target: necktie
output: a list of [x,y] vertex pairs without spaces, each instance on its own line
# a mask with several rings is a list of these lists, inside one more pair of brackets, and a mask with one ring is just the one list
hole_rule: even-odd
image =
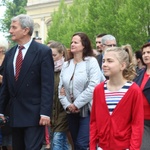
[[22,64],[23,59],[22,54],[22,49],[24,49],[24,46],[19,46],[19,50],[16,60],[16,73],[15,78],[17,82],[18,78]]

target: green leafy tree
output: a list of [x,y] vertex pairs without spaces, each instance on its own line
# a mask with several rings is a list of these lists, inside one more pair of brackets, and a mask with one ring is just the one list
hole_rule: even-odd
[[64,17],[65,19],[67,12],[67,6],[64,2],[64,1],[65,0],[61,1],[60,5],[57,12],[56,10],[52,15],[52,21],[50,26],[48,30],[48,37],[46,41],[46,43],[50,40],[62,41],[61,40],[64,33],[65,35],[66,29],[64,32],[62,29],[65,24],[65,20]]
[[[90,0],[88,6],[88,13],[87,20],[87,24],[85,24],[85,29],[91,39],[94,41],[95,37],[95,35],[97,35],[100,31],[99,30],[100,26],[98,22],[100,16],[99,15],[100,10],[99,9],[100,1],[98,0]],[[97,32],[98,30],[98,33]]]
[[126,3],[127,4],[122,5],[118,12],[117,22],[118,28],[118,37],[121,45],[128,43],[131,44],[134,51],[140,49],[141,46],[148,41],[148,39],[150,36],[150,2],[147,0],[127,0]]
[[116,38],[118,35],[118,29],[116,21],[117,16],[118,12],[118,11],[120,7],[124,2],[124,0],[121,1],[117,0],[109,1],[111,0],[100,0],[102,1],[96,0],[90,0],[88,10],[89,8],[88,25],[88,32],[90,32],[90,37],[92,40],[94,44],[95,42],[95,36],[101,33],[105,33],[114,35]]
[[74,33],[79,31],[84,32],[84,25],[87,21],[86,20],[86,16],[88,15],[87,4],[87,0],[74,0],[72,5],[68,6],[65,4],[64,0],[62,0],[58,9],[58,11],[55,11],[52,16],[52,22],[48,30],[48,37],[46,41],[47,42],[50,40],[54,40],[59,41],[65,45],[65,46],[69,48],[70,46],[71,37]]
[[[2,31],[8,33],[10,26],[11,22],[11,18],[22,13],[26,14],[24,13],[26,13],[25,7],[27,2],[27,0],[15,0],[11,1],[9,0],[5,0],[5,1],[4,5],[6,6],[6,10],[4,15],[4,19],[1,20],[2,28],[1,26]],[[10,39],[9,36],[8,38]]]
[[104,33],[111,34],[115,36],[117,40],[118,46],[126,44],[131,44],[134,50],[139,49],[150,37],[150,2],[147,0],[112,0],[114,1],[106,0],[74,0],[72,5],[69,7],[63,5],[64,1],[60,5],[58,12],[55,12],[52,17],[52,23],[48,31],[48,36],[47,40],[53,40],[51,39],[57,40],[63,43],[68,47],[69,47],[71,35],[75,32],[81,31],[87,33],[95,47],[95,36],[100,33]]

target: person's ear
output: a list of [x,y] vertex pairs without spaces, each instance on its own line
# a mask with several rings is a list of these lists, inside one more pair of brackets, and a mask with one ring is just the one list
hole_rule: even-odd
[[27,27],[25,28],[24,29],[24,35],[27,35],[29,33],[30,29]]
[[121,71],[123,71],[126,67],[126,63],[124,61],[121,65]]

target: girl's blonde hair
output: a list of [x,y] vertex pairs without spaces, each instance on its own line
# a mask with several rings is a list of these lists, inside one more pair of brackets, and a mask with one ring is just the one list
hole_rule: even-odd
[[130,45],[124,45],[120,47],[112,47],[105,50],[105,52],[113,51],[117,53],[118,53],[117,59],[118,59],[120,63],[126,62],[124,63],[126,63],[126,67],[123,71],[123,77],[129,81],[132,81],[135,77],[136,76],[135,65],[133,61],[133,57],[132,48]]

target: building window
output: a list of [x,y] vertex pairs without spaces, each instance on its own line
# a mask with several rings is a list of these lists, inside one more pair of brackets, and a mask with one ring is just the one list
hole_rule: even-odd
[[35,37],[39,37],[39,32],[37,31],[35,31]]
[[40,37],[40,25],[37,23],[35,23],[34,25],[34,29],[35,33],[34,31],[34,37]]

